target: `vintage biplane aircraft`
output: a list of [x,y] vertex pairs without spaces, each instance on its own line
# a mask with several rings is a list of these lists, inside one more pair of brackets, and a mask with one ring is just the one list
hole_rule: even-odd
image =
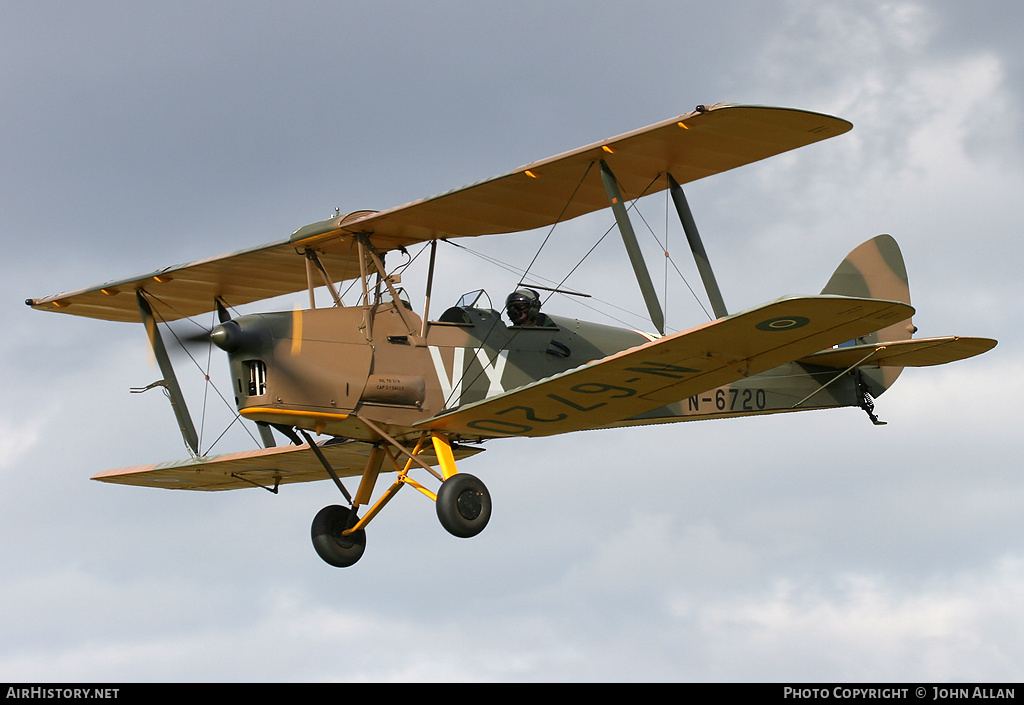
[[[914,339],[908,282],[901,252],[892,237],[881,235],[852,250],[818,296],[785,297],[739,313],[728,313],[680,185],[842,134],[852,127],[845,120],[812,112],[772,107],[712,105],[446,193],[382,211],[358,210],[299,228],[286,240],[25,303],[36,309],[145,325],[180,432],[194,456],[186,460],[101,472],[94,480],[172,489],[215,490],[260,487],[275,492],[283,484],[332,478],[346,502],[326,507],[312,521],[312,541],[320,558],[337,567],[353,565],[364,552],[366,526],[405,484],[434,500],[439,521],[454,536],[472,537],[486,527],[492,500],[480,479],[457,471],[457,462],[482,450],[480,443],[496,438],[548,436],[582,430],[850,406],[863,408],[874,423],[873,400],[895,381],[903,367],[943,364],[982,353],[997,344],[986,338],[946,337]],[[652,334],[540,313],[538,287],[527,283],[508,298],[506,323],[481,290],[430,319],[437,241],[546,228],[607,207],[611,209],[655,330]],[[259,426],[263,449],[208,457],[200,454],[196,431],[157,324],[215,311],[219,322],[207,339],[227,352],[237,413]],[[713,321],[666,335],[661,307],[630,221],[625,198],[669,190],[714,311]],[[385,255],[417,244],[430,249],[422,316],[415,313]],[[309,309],[232,316],[230,308],[307,289]],[[396,477],[371,505],[378,476],[393,469]],[[359,300],[344,306],[339,283],[355,282]],[[441,482],[436,493],[410,475],[424,470]],[[330,292],[333,306],[316,308],[315,290]],[[342,477],[360,477],[354,494],[345,489]],[[278,448],[272,428],[293,443]]]

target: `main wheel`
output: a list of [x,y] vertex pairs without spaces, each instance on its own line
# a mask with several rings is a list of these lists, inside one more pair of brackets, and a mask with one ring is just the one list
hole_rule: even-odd
[[336,567],[348,567],[357,562],[364,552],[366,539],[365,531],[361,529],[348,535],[341,533],[359,520],[351,508],[331,504],[319,511],[312,522],[311,535],[313,545],[318,555],[327,563]]
[[486,527],[491,514],[491,501],[489,493],[483,483],[473,475],[459,473],[453,475],[443,482],[437,494],[436,509],[439,521],[448,532],[460,538],[469,538],[477,535]]

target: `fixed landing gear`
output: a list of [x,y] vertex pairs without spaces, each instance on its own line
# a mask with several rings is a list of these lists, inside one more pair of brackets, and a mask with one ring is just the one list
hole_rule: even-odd
[[462,538],[469,538],[477,535],[487,526],[491,512],[491,501],[489,493],[482,481],[472,475],[459,473],[451,476],[442,483],[435,504],[438,518],[443,527],[452,535]]
[[[443,482],[436,496],[436,512],[441,525],[451,534],[460,538],[472,538],[484,530],[491,516],[491,501],[490,494],[481,480],[472,475],[460,473],[452,476]],[[366,545],[365,529],[346,532],[358,523],[359,519],[354,509],[338,505],[330,505],[319,511],[312,522],[311,535],[313,546],[322,560],[335,567],[348,567],[356,563],[362,556]]]
[[[383,440],[374,444],[370,450],[359,488],[354,496],[347,491],[320,448],[301,430],[312,450],[351,506],[334,505],[323,508],[314,518],[311,529],[311,538],[317,554],[327,563],[336,567],[349,567],[359,560],[365,549],[365,527],[405,484],[410,485],[434,501],[439,522],[448,532],[457,537],[470,538],[482,532],[491,517],[491,498],[486,486],[475,476],[457,472],[452,448],[444,434],[432,432],[422,434],[414,448],[410,449],[389,436],[371,422],[365,421]],[[360,518],[357,513],[360,506],[368,505],[373,488],[385,458],[389,458],[398,473],[394,482]],[[407,475],[409,470],[416,464],[442,481],[437,495]],[[436,472],[423,456],[431,447],[442,472]],[[404,467],[398,462],[404,456]]]
[[366,540],[365,531],[361,529],[347,534],[343,533],[358,521],[355,511],[347,507],[333,505],[322,508],[314,518],[311,529],[311,537],[316,552],[325,562],[336,567],[348,567],[357,562],[364,552]]

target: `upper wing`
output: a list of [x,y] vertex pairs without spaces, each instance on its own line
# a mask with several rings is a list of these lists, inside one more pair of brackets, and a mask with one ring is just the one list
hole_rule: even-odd
[[885,342],[844,347],[819,352],[796,361],[802,364],[809,364],[842,369],[857,366],[921,367],[945,364],[984,353],[996,345],[997,341],[987,338],[946,336],[941,337]]
[[[304,258],[288,240],[227,254],[170,267],[84,289],[26,301],[28,305],[39,310],[56,311],[105,320],[132,322],[141,321],[134,292],[141,289],[150,294],[151,305],[164,320],[170,321],[210,312],[215,309],[218,296],[233,307],[302,290],[308,286]],[[320,257],[328,271],[337,272],[338,281],[352,277],[352,266],[358,275],[358,261],[353,253],[340,253]]]
[[722,172],[847,132],[853,126],[846,120],[813,112],[773,107],[716,105],[686,114],[565,153],[527,164],[510,172],[441,194],[367,216],[347,226],[303,236],[301,230],[295,234],[305,243],[320,243],[351,232],[369,232],[376,247],[390,249],[440,237],[459,237],[525,231],[546,226],[609,207],[608,197],[594,164],[603,159],[609,164],[627,198],[663,191],[668,186],[663,176],[669,173],[681,184]]
[[[203,458],[197,458],[105,471],[97,474],[91,479],[112,483],[172,489],[204,490],[210,491],[249,488],[254,486],[275,487],[280,484],[304,482],[328,479],[329,475],[307,445],[270,448]],[[372,445],[351,440],[343,443],[324,442],[317,444],[339,477],[359,476],[363,473]],[[452,449],[456,459],[474,455],[484,449],[453,445]],[[421,456],[424,461],[436,466],[438,462],[432,450],[427,450]]]
[[218,296],[233,306],[302,290],[308,285],[302,248],[315,248],[334,282],[359,276],[359,265],[352,235],[365,234],[380,252],[434,239],[514,232],[542,227],[605,208],[609,205],[595,162],[606,160],[628,198],[666,189],[665,174],[671,173],[680,184],[718,173],[847,132],[852,126],[848,121],[814,112],[768,107],[719,105],[686,114],[550,158],[530,163],[510,172],[436,196],[378,212],[360,211],[300,228],[289,239],[225,255],[171,267],[85,289],[26,301],[35,308],[110,320],[139,321],[134,291],[145,288],[167,321],[211,311]]
[[866,334],[910,317],[915,310],[907,304],[871,299],[823,296],[786,298],[639,346],[535,383],[435,416],[417,425],[425,428],[474,437],[541,436],[602,427],[800,358],[840,342]]

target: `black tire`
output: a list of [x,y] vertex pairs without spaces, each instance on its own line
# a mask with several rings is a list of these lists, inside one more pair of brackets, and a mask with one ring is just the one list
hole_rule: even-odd
[[365,533],[362,529],[346,536],[341,533],[355,523],[358,519],[350,508],[332,504],[319,511],[312,522],[311,535],[313,545],[318,555],[327,563],[336,567],[348,567],[357,562],[364,552],[366,540]]
[[491,501],[489,493],[484,484],[473,475],[458,473],[443,482],[437,494],[436,509],[439,521],[446,530],[453,535],[462,538],[468,538],[478,535],[486,526],[491,516]]

